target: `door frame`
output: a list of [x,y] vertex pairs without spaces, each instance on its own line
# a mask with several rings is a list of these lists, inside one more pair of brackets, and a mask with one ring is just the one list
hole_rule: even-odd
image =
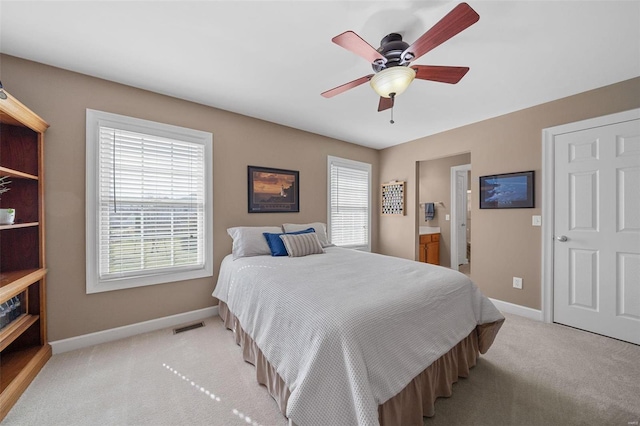
[[543,129],[542,135],[542,238],[541,275],[542,279],[541,292],[541,300],[542,320],[547,323],[553,322],[554,259],[554,215],[555,211],[554,200],[555,182],[554,178],[555,166],[555,153],[554,149],[555,137],[562,134],[634,120],[640,118],[640,108],[622,112],[561,125]]
[[[471,164],[463,164],[465,165],[451,166],[451,175],[450,184],[451,188],[450,231],[450,268],[454,270],[459,270],[458,263],[458,245],[457,241],[458,235],[458,231],[455,225],[457,222],[457,193],[456,176],[458,171],[465,171],[470,173],[471,169]],[[466,193],[464,195],[466,199]]]

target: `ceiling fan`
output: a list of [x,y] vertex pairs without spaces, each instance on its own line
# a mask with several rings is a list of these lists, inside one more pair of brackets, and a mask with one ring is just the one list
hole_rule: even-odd
[[369,81],[372,87],[380,96],[378,111],[382,111],[393,107],[395,97],[405,91],[414,78],[452,84],[456,84],[469,71],[469,67],[417,65],[411,65],[412,62],[472,25],[479,20],[479,15],[466,3],[460,3],[456,7],[411,45],[402,40],[402,36],[396,33],[392,33],[384,37],[378,50],[373,47],[353,31],[347,31],[333,38],[334,43],[362,57],[371,63],[374,73],[362,77],[324,92],[320,95],[326,98],[330,98]]

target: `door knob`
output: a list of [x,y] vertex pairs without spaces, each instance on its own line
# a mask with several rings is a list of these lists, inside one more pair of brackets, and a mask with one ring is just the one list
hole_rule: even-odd
[[560,242],[564,242],[568,241],[568,238],[566,236],[562,235],[563,236],[559,236],[555,238]]

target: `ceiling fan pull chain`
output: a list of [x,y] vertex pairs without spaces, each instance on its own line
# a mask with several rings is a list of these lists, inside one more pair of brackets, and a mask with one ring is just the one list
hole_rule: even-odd
[[390,110],[391,117],[390,122],[390,124],[394,124],[393,115],[393,109],[395,101],[395,94],[393,93],[391,93],[390,96],[392,102]]

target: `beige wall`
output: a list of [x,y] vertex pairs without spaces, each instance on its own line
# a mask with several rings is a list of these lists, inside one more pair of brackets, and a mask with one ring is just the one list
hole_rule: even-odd
[[[384,182],[391,179],[407,180],[407,193],[416,195],[407,197],[407,216],[400,218],[380,217],[379,243],[380,253],[411,259],[416,257],[417,233],[416,203],[418,196],[416,185],[419,162],[467,152],[471,153],[471,176],[473,231],[471,237],[472,279],[487,296],[535,309],[541,309],[541,227],[531,227],[531,215],[541,215],[542,157],[542,129],[563,124],[640,107],[640,77],[561,99],[382,150],[380,161],[380,181]],[[477,207],[478,177],[487,174],[514,172],[525,170],[536,170],[536,208],[530,209],[482,210]],[[513,289],[512,276],[523,277],[523,290]]]
[[[49,123],[50,127],[45,135],[46,209],[46,224],[48,280],[48,337],[53,341],[211,306],[217,303],[211,296],[221,259],[231,251],[231,240],[225,231],[228,227],[240,225],[279,225],[286,222],[326,221],[327,154],[372,163],[373,186],[378,187],[379,152],[374,150],[236,114],[27,61],[9,56],[0,56],[2,83],[8,91]],[[214,212],[214,277],[89,295],[85,291],[85,108],[96,109],[211,132],[213,136]],[[247,214],[247,165],[266,166],[300,171],[300,213]],[[378,215],[372,215],[372,248],[377,249]],[[374,204],[378,203],[376,190]]]
[[[416,216],[418,162],[470,152],[472,167],[471,175],[473,231],[472,236],[472,277],[486,296],[536,309],[541,309],[541,227],[531,227],[531,215],[541,215],[542,129],[554,126],[640,107],[640,77],[473,124],[383,150],[380,159],[380,182],[392,179],[407,180],[407,192],[416,196],[407,196],[407,217],[381,217],[379,231],[380,253],[415,259],[418,220]],[[530,209],[481,210],[477,207],[478,177],[483,175],[526,170],[536,170],[536,208]],[[523,290],[512,289],[512,276],[523,277]]]
[[450,242],[451,238],[450,225],[451,221],[446,221],[446,214],[451,214],[451,167],[467,164],[471,164],[471,157],[469,153],[465,154],[450,156],[435,160],[423,161],[419,162],[418,170],[419,176],[419,203],[443,201],[444,206],[436,204],[434,219],[430,221],[425,221],[425,216],[424,205],[420,206],[417,212],[418,216],[418,226],[433,226],[441,228],[440,251],[440,265],[450,267],[451,265]]
[[[216,277],[89,295],[85,294],[85,109],[90,108],[212,132],[214,163],[214,256],[215,276],[222,259],[232,248],[225,228],[238,225],[278,225],[284,222],[326,221],[326,156],[331,155],[372,163],[375,186],[394,179],[408,181],[407,216],[378,216],[375,206],[372,218],[372,245],[374,252],[415,259],[417,243],[418,162],[470,152],[472,161],[473,279],[488,296],[536,309],[540,308],[540,228],[531,227],[531,214],[541,214],[541,130],[547,127],[640,107],[640,78],[631,80],[424,138],[381,151],[374,150],[208,107],[0,54],[1,78],[6,89],[52,125],[45,135],[47,265],[48,269],[48,323],[50,340],[57,340],[211,306],[216,302],[211,296]],[[246,168],[248,164],[299,170],[301,186],[301,212],[285,214],[247,214]],[[536,169],[536,208],[519,210],[477,210],[477,179],[479,175]],[[523,290],[511,289],[511,279],[513,275],[525,278]],[[378,191],[374,191],[374,206],[378,205]]]

